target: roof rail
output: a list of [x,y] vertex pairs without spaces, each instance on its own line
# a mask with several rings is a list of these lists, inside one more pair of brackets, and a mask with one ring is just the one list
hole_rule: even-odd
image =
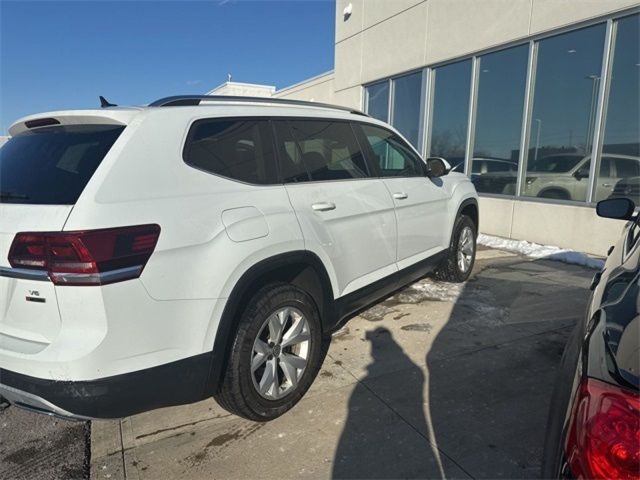
[[344,111],[354,114],[368,116],[367,114],[359,110],[346,107],[322,103],[307,101],[266,97],[231,96],[219,95],[180,95],[162,98],[149,104],[150,107],[181,106],[197,106],[203,101],[209,101],[239,103],[256,103],[294,105],[330,109]]

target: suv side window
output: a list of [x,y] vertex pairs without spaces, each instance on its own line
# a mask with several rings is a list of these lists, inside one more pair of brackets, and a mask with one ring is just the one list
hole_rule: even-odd
[[620,158],[615,158],[616,171],[617,177],[622,178],[626,178],[640,176],[640,163],[636,160],[632,159]]
[[183,159],[189,165],[207,172],[243,182],[255,184],[273,184],[277,182],[276,164],[270,127],[268,119],[231,119],[219,118],[198,120],[193,123],[189,131],[183,152]]
[[395,134],[385,129],[365,124],[360,124],[368,141],[374,156],[374,162],[379,166],[382,177],[420,177],[424,176],[425,169],[424,164],[420,158]]
[[281,173],[284,183],[307,181],[327,181],[347,179],[364,178],[369,176],[363,155],[350,124],[346,122],[318,120],[275,120],[274,124],[276,128]]

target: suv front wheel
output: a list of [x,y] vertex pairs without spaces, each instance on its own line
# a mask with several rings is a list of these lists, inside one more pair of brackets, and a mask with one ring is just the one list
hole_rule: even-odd
[[254,294],[243,313],[231,350],[227,368],[220,389],[214,397],[221,406],[232,413],[254,421],[267,421],[282,415],[296,404],[312,384],[324,359],[329,341],[323,338],[319,313],[314,301],[306,292],[294,286],[282,283],[276,283],[265,286]]
[[445,259],[435,272],[435,277],[439,280],[450,282],[464,282],[469,278],[475,261],[476,249],[477,227],[471,218],[466,215],[461,215],[456,219],[451,238],[451,242]]

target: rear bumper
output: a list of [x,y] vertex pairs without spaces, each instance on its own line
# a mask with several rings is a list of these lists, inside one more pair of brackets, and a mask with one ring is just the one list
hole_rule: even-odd
[[214,391],[216,386],[211,384],[210,371],[212,363],[212,353],[208,352],[159,366],[124,374],[87,381],[60,381],[33,377],[0,368],[0,394],[16,406],[51,415],[81,420],[119,418],[158,408],[195,402],[204,399]]

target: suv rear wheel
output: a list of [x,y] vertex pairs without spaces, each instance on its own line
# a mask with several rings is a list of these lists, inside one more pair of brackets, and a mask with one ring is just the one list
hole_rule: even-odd
[[329,341],[322,336],[320,317],[315,302],[306,292],[294,286],[282,283],[276,283],[265,286],[254,294],[242,315],[221,387],[215,398],[221,406],[232,413],[254,421],[268,421],[281,415],[293,407],[310,387],[324,359]]
[[445,259],[435,272],[435,277],[439,280],[451,282],[465,282],[469,277],[474,265],[476,253],[476,249],[477,227],[470,217],[466,215],[460,215],[456,220],[452,234],[450,245]]

